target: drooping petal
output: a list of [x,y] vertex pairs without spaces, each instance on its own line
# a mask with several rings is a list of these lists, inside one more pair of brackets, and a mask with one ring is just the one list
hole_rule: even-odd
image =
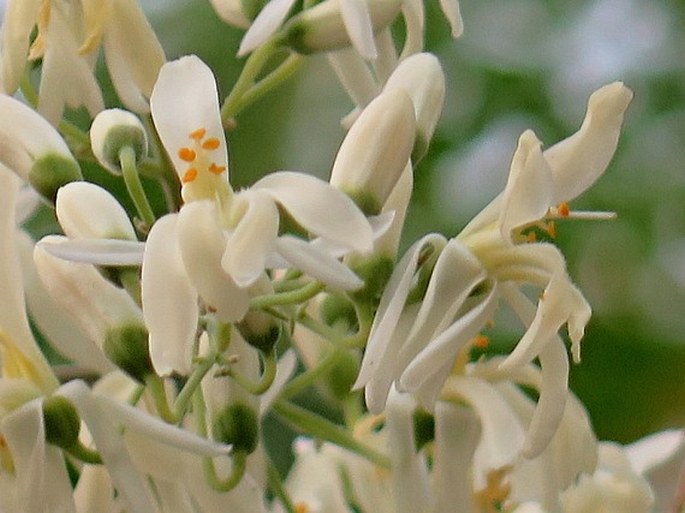
[[359,374],[352,388],[359,388],[365,385],[383,367],[385,354],[402,313],[414,279],[422,252],[427,248],[439,252],[444,248],[446,241],[440,234],[429,234],[418,241],[411,246],[397,265],[383,293],[370,333]]
[[363,253],[371,250],[373,243],[373,232],[367,220],[351,199],[327,183],[312,176],[295,172],[281,171],[267,175],[254,184],[252,189],[266,191],[280,204],[305,228],[318,236],[345,244],[356,251]]
[[329,63],[335,72],[339,80],[356,106],[362,107],[366,106],[378,93],[378,86],[375,79],[368,66],[360,56],[358,52],[352,48],[343,48],[343,49],[326,54]]
[[217,165],[227,167],[228,163],[226,143],[220,116],[216,82],[210,68],[196,56],[191,55],[166,63],[161,69],[150,99],[151,113],[162,142],[181,179],[186,170],[187,164],[179,155],[179,150],[188,146],[191,141],[189,135],[203,128],[208,137],[216,138],[219,144],[216,150],[218,154]]
[[290,236],[282,236],[277,239],[277,252],[294,267],[301,270],[308,275],[335,289],[346,290],[355,290],[363,286],[363,281],[345,265],[325,251],[306,241]]
[[543,156],[540,142],[531,130],[526,130],[519,139],[518,146],[513,158],[507,184],[504,190],[498,222],[502,236],[506,240],[511,241],[511,234],[513,229],[541,219],[546,213],[554,200],[554,187],[551,170]]
[[590,97],[585,118],[579,130],[568,138],[554,145],[543,153],[553,172],[554,180],[554,204],[572,200],[590,187],[604,172],[615,152],[625,111],[633,97],[633,92],[618,81],[604,86],[593,93]]
[[31,34],[36,23],[42,0],[8,0],[5,4],[4,21],[2,27],[2,70],[1,74],[4,91],[8,94],[13,94],[19,87],[28,57]]
[[57,511],[65,513],[75,513],[75,505],[73,501],[70,481],[61,451],[55,447],[48,445],[45,439],[45,430],[41,398],[28,403],[5,418],[0,425],[0,430],[9,447],[15,467],[17,493],[24,513],[45,513],[49,511]]
[[402,57],[405,58],[409,56],[422,51],[424,47],[425,11],[423,0],[408,0],[402,3],[402,12],[406,28],[406,37],[404,46],[402,50]]
[[184,205],[178,216],[178,241],[185,268],[192,284],[210,309],[214,310],[222,322],[234,322],[242,319],[249,306],[249,298],[247,292],[236,285],[232,278],[225,272],[221,264],[222,257],[226,248],[226,237],[218,223],[218,213],[214,204],[208,201],[197,201]]
[[138,2],[134,0],[119,0],[112,3],[112,10],[106,25],[103,44],[106,61],[110,76],[119,97],[127,108],[139,113],[149,113],[148,99],[151,93],[161,67],[165,61],[164,51]]
[[103,512],[113,511],[114,505],[114,490],[109,475],[104,467],[100,465],[87,465],[82,470],[74,490],[74,499],[79,513],[86,513],[94,511]]
[[341,15],[352,44],[362,57],[367,60],[374,60],[377,56],[369,7],[365,0],[340,0]]
[[455,505],[459,504],[459,511],[465,513],[474,513],[473,490],[471,478],[471,463],[480,438],[480,423],[473,409],[445,402],[439,401],[435,408],[435,442],[433,475],[434,475],[434,488],[436,495],[434,512],[439,513],[448,513],[453,511]]
[[148,330],[151,361],[157,373],[163,377],[175,371],[182,375],[187,375],[191,367],[192,352],[198,323],[197,292],[191,284],[182,259],[178,241],[177,215],[171,214],[159,219],[151,228],[145,247],[145,254],[142,267],[141,288],[144,319]]
[[239,57],[247,55],[269,39],[278,29],[282,25],[296,0],[270,0],[262,9],[253,22],[241,41],[238,53]]
[[457,38],[461,36],[463,32],[463,21],[461,15],[460,8],[458,0],[440,0],[439,2],[443,13],[448,20],[451,27],[451,34],[453,38]]
[[226,242],[226,249],[222,258],[221,265],[239,287],[245,288],[253,284],[264,272],[267,258],[275,249],[279,223],[279,216],[277,208],[270,195],[249,190],[238,194],[234,199],[234,209],[244,211],[240,220]]

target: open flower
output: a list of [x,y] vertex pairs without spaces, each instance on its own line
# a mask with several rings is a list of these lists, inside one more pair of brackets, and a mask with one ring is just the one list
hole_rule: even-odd
[[[250,288],[273,262],[286,263],[335,288],[354,289],[363,284],[359,278],[320,245],[289,235],[279,235],[280,208],[287,212],[308,232],[339,247],[364,253],[372,250],[373,232],[370,224],[349,198],[327,183],[308,175],[287,171],[275,172],[256,182],[250,189],[234,192],[228,180],[227,148],[220,117],[215,80],[210,69],[196,57],[190,56],[166,64],[162,69],[151,98],[153,120],[180,179],[184,204],[179,213],[165,216],[152,227],[147,241],[143,265],[142,288],[145,318],[151,334],[153,362],[158,332],[165,347],[185,348],[197,324],[197,296],[223,322],[239,321],[247,313]],[[177,358],[173,364],[154,362],[158,370],[182,369]],[[186,354],[184,350],[166,350],[177,355]]]
[[[448,241],[438,235],[428,235],[412,246],[399,263],[381,300],[356,385],[365,387],[367,402],[372,412],[382,409],[393,381],[400,389],[415,393],[428,408],[437,397],[458,353],[475,338],[492,318],[500,300],[506,301],[527,329],[514,350],[500,365],[501,370],[513,370],[539,357],[546,384],[541,390],[550,426],[561,419],[566,391],[567,359],[564,351],[548,351],[548,347],[563,346],[556,332],[567,324],[575,360],[580,357],[580,341],[590,316],[590,307],[568,276],[563,256],[554,245],[537,241],[524,235],[525,228],[540,225],[548,229],[548,218],[571,216],[567,203],[591,185],[606,168],[616,148],[624,112],[633,94],[621,83],[613,83],[598,90],[590,97],[587,114],[579,131],[542,153],[540,141],[529,130],[521,136],[505,191],[478,215],[457,237]],[[421,303],[409,300],[412,287],[425,282],[427,273],[431,273]],[[543,290],[537,305],[520,289],[525,283]]]
[[[148,112],[147,102],[158,71],[165,59],[163,50],[136,0],[83,0],[79,2],[60,2],[53,0],[9,0],[6,4],[3,26],[2,86],[6,93],[14,93],[18,88],[28,61],[42,58],[42,74],[39,95],[38,109],[52,124],[58,124],[65,105],[74,108],[84,105],[93,117],[104,107],[101,91],[94,75],[94,67],[99,46],[103,46],[106,62],[115,88],[122,102],[131,109],[140,112]],[[33,28],[37,26],[37,36],[31,44]]]

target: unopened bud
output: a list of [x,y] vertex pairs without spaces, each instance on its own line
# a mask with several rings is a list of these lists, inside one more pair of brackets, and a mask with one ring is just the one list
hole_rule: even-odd
[[280,338],[282,330],[282,326],[281,321],[267,313],[259,311],[249,311],[245,316],[241,322],[236,325],[240,333],[248,344],[265,354],[272,354],[275,346]]
[[[300,53],[307,54],[321,52],[326,52],[351,46],[352,42],[342,16],[341,7],[341,0],[326,0],[314,7],[306,10],[291,19],[283,28],[283,43]],[[389,25],[396,17],[400,11],[402,4],[402,0],[368,0],[368,7],[372,28],[375,34]]]
[[357,301],[375,303],[379,300],[392,273],[394,268],[394,260],[386,256],[379,255],[375,255],[371,258],[360,255],[351,255],[346,262],[357,275],[364,280],[364,285],[361,289],[351,292],[351,296]]
[[257,412],[246,404],[238,402],[227,406],[215,415],[213,425],[212,433],[215,440],[226,444],[231,444],[234,452],[242,452],[246,454],[252,453],[257,447],[259,436],[259,424]]
[[53,396],[44,400],[42,405],[45,430],[45,438],[47,442],[62,448],[68,449],[74,446],[78,439],[80,428],[80,419],[76,409],[69,400],[60,396]]
[[[58,191],[56,199],[56,214],[59,222],[65,234],[71,238],[105,238],[131,240],[136,240],[135,231],[124,208],[108,191],[94,184],[83,181],[69,184],[63,187]],[[92,214],[97,211],[97,215]]]
[[37,158],[33,163],[28,173],[28,181],[37,192],[50,202],[54,202],[59,188],[71,182],[78,181],[83,179],[80,168],[71,155],[56,153],[48,153]]
[[90,130],[90,137],[93,152],[98,161],[104,168],[117,175],[121,174],[120,153],[123,148],[130,147],[133,151],[137,162],[142,161],[147,155],[147,138],[145,130],[138,117],[127,111],[120,109],[109,109],[99,113],[94,120]]
[[342,143],[335,160],[331,174],[330,183],[349,195],[367,215],[378,214],[393,189],[410,158],[416,134],[416,123],[413,104],[407,93],[400,89],[394,89],[383,93],[373,100],[364,110],[352,126]]
[[350,350],[346,350],[341,357],[339,357],[334,367],[326,376],[325,382],[328,390],[336,399],[341,400],[348,398],[353,385],[359,372],[360,365],[359,356],[354,352]]
[[444,73],[438,59],[434,55],[427,53],[419,53],[406,58],[397,67],[387,81],[384,87],[384,91],[389,91],[393,89],[403,89],[410,97],[415,108],[417,134],[412,155],[412,161],[416,164],[426,153],[444,105],[446,88]]
[[108,358],[123,371],[141,383],[145,381],[145,377],[154,373],[148,346],[148,333],[144,326],[140,324],[135,323],[111,328],[107,331],[103,345],[103,351]]

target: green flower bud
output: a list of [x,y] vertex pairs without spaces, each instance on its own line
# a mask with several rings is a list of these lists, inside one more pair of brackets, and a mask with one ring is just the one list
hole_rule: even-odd
[[341,295],[334,295],[332,294],[325,297],[320,306],[320,317],[329,326],[343,325],[349,331],[356,331],[358,324],[357,316],[353,304],[345,297]]
[[73,447],[77,442],[80,429],[80,419],[76,409],[69,400],[60,396],[53,396],[44,400],[43,405],[43,415],[45,427],[45,437],[47,442],[56,446],[67,449]]
[[350,391],[354,383],[359,372],[360,364],[359,357],[355,351],[345,351],[343,355],[338,361],[332,370],[326,376],[326,384],[328,389],[335,399],[342,400],[350,396]]
[[[351,46],[352,42],[342,17],[340,0],[326,0],[314,7],[306,10],[294,17],[284,26],[282,34],[283,43],[300,53],[306,54],[330,51]],[[368,5],[373,31],[377,32],[388,26],[396,17],[400,11],[402,2],[398,0],[369,0]]]
[[28,174],[28,180],[35,190],[52,203],[54,203],[59,188],[71,182],[84,180],[78,163],[72,158],[64,154],[56,153],[48,153],[36,159],[33,163]]
[[247,343],[261,352],[267,354],[273,353],[274,347],[280,338],[282,329],[282,322],[269,314],[259,311],[249,311],[245,316],[241,322],[236,325],[240,333]]
[[146,376],[154,372],[149,352],[147,331],[143,325],[136,323],[109,328],[106,333],[103,348],[105,355],[122,370],[141,383],[145,381]]
[[259,432],[259,423],[258,416],[255,410],[243,403],[234,403],[225,407],[215,415],[212,428],[213,438],[217,441],[227,444],[231,444],[235,452],[243,452],[247,454],[253,453],[258,444]]
[[112,173],[117,175],[121,174],[120,151],[126,147],[132,148],[137,162],[142,161],[147,155],[147,138],[145,130],[138,117],[127,111],[120,109],[111,109],[100,112],[93,122],[90,131],[90,136],[93,152],[101,165]]
[[394,268],[394,263],[392,259],[382,256],[375,256],[371,258],[367,258],[357,255],[351,255],[349,263],[350,267],[364,282],[364,286],[360,289],[351,293],[353,299],[363,302],[377,303],[382,294]]

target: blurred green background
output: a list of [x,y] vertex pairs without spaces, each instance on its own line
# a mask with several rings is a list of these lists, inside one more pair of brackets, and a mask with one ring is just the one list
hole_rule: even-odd
[[[605,176],[591,190],[573,203],[575,209],[610,210],[618,212],[617,221],[565,222],[559,225],[558,243],[568,257],[571,274],[588,298],[595,312],[583,344],[583,362],[572,369],[572,386],[590,411],[599,437],[627,442],[659,428],[685,425],[685,40],[685,3],[673,0],[462,0],[461,5],[465,28],[463,37],[453,42],[436,0],[427,0],[427,50],[438,54],[444,67],[449,89],[446,107],[428,156],[416,168],[415,194],[405,235],[405,245],[424,233],[437,230],[450,237],[503,188],[517,139],[522,130],[531,127],[548,146],[574,132],[581,122],[588,94],[605,83],[620,79],[635,91],[617,154]],[[344,132],[339,121],[353,107],[323,57],[313,57],[287,86],[243,112],[229,138],[232,180],[238,188],[275,169],[303,170],[326,178]],[[170,58],[195,52],[215,70],[224,97],[245,62],[234,57],[242,32],[219,21],[207,0],[142,0]],[[499,333],[504,343],[513,344],[515,334],[503,327]]]

